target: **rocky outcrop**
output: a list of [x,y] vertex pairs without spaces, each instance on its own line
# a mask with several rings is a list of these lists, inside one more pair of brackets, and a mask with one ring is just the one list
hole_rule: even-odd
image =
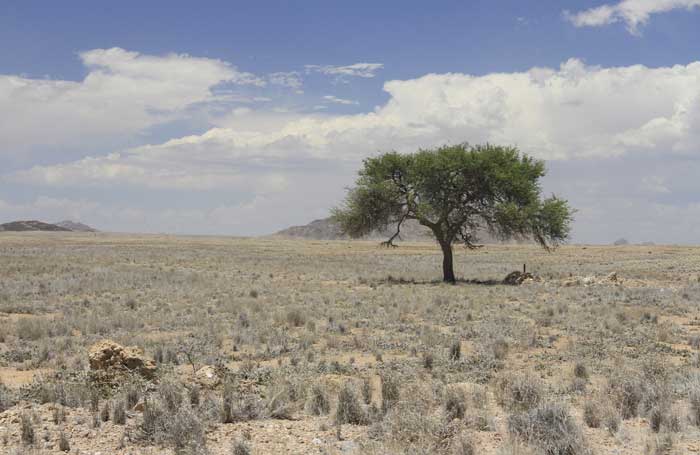
[[528,283],[541,282],[541,278],[532,274],[528,272],[513,271],[506,276],[503,281],[503,284],[508,285],[520,285]]
[[93,345],[89,350],[88,354],[90,369],[94,371],[102,372],[108,375],[119,375],[125,373],[136,373],[147,379],[152,379],[156,371],[156,366],[153,360],[149,359],[144,356],[143,350],[134,346],[124,347],[113,341],[109,340],[102,340]]

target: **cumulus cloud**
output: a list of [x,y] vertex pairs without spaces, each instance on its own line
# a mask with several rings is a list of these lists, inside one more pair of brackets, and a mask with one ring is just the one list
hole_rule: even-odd
[[189,107],[218,100],[213,90],[220,83],[262,86],[265,81],[249,73],[239,71],[229,64],[219,60],[176,54],[161,56],[144,55],[119,48],[89,50],[78,55],[88,70],[87,76],[80,82],[50,79],[34,79],[11,75],[0,75],[0,153],[24,153],[36,146],[78,146],[94,138],[103,140],[113,137],[137,134],[157,124],[169,121],[184,115]]
[[672,67],[652,68],[641,66],[599,68],[571,59],[557,69],[535,68],[526,72],[472,76],[464,74],[432,74],[413,80],[387,82],[384,87],[391,97],[386,104],[372,112],[355,115],[287,115],[279,118],[274,129],[268,123],[272,116],[248,109],[237,110],[235,125],[212,129],[204,134],[175,139],[158,145],[144,146],[103,157],[89,157],[72,163],[37,167],[16,173],[13,178],[20,181],[52,185],[103,184],[118,182],[148,186],[202,189],[253,184],[249,168],[275,176],[272,181],[279,182],[286,166],[303,165],[319,161],[356,161],[378,150],[407,150],[462,141],[513,144],[539,158],[554,160],[617,156],[631,152],[662,150],[667,153],[685,154],[694,151],[700,134],[700,62]]
[[322,74],[340,77],[352,77],[371,78],[375,77],[377,71],[381,69],[384,65],[380,63],[355,63],[355,64],[343,66],[321,65],[305,65],[306,73],[317,72]]
[[[587,65],[573,58],[557,68],[534,68],[528,71],[474,76],[466,74],[429,74],[416,79],[385,82],[388,102],[372,111],[356,115],[304,114],[247,108],[237,110],[218,127],[203,133],[125,150],[106,156],[95,156],[57,165],[36,166],[5,176],[5,182],[66,190],[96,187],[149,189],[159,194],[170,191],[202,194],[196,209],[160,213],[161,227],[181,217],[181,226],[194,226],[198,216],[225,233],[225,219],[252,217],[261,224],[232,230],[237,233],[268,232],[288,224],[308,221],[312,216],[323,216],[328,208],[338,202],[362,159],[381,150],[413,151],[419,148],[459,142],[511,144],[538,158],[549,160],[552,173],[545,188],[569,197],[579,210],[579,239],[600,239],[604,226],[594,220],[607,219],[621,231],[630,219],[644,219],[643,201],[654,201],[655,223],[660,223],[663,213],[681,213],[680,205],[700,204],[690,197],[669,202],[670,197],[700,193],[692,173],[700,170],[695,163],[700,136],[700,62],[668,67],[651,68],[639,65],[609,68]],[[622,174],[625,162],[633,166],[626,178],[602,173],[600,169],[615,169]],[[237,203],[226,203],[221,195],[235,196]],[[628,214],[618,221],[616,213]],[[646,233],[653,227],[646,222]],[[248,210],[254,200],[256,209]],[[611,162],[623,163],[613,168]]]
[[604,4],[600,6],[574,13],[564,11],[565,18],[577,27],[596,27],[624,21],[630,33],[639,34],[639,26],[647,25],[651,15],[671,11],[677,9],[685,9],[690,10],[700,6],[700,0],[624,0],[616,4]]

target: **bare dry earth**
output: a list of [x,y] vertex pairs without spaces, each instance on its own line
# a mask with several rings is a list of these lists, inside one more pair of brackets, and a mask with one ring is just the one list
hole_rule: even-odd
[[[530,246],[488,246],[475,251],[456,250],[456,274],[469,280],[450,286],[437,282],[442,257],[432,244],[403,244],[399,249],[378,249],[376,242],[308,241],[57,233],[1,233],[0,238],[0,453],[54,453],[113,454],[207,453],[216,454],[320,453],[421,454],[680,454],[700,452],[700,249],[687,247],[563,247],[552,255]],[[88,367],[89,347],[103,339],[141,348],[157,363],[157,378],[148,381],[137,374],[97,374]],[[517,287],[496,283],[524,263],[541,279]]]

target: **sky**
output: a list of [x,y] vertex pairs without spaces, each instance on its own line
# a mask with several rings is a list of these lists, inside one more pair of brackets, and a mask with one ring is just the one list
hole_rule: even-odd
[[392,150],[403,152],[461,142],[512,145],[546,163],[548,172],[542,183],[543,193],[564,197],[577,209],[571,242],[610,243],[622,236],[632,242],[700,244],[700,0],[546,1],[267,1],[184,1],[58,2],[3,0],[0,4],[0,223],[17,219],[78,220],[107,231],[231,235],[261,235],[328,216],[329,209],[341,203],[364,158]]

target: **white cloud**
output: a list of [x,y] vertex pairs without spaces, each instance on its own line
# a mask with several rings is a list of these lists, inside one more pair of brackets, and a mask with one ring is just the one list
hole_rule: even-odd
[[301,75],[295,71],[289,72],[280,72],[272,73],[267,76],[271,84],[283,86],[295,89],[301,88],[303,84],[302,82]]
[[72,163],[36,167],[13,174],[12,179],[27,183],[61,186],[127,184],[158,188],[257,188],[264,192],[284,189],[284,176],[290,166],[316,166],[318,162],[346,161],[356,163],[365,156],[380,150],[408,150],[462,141],[514,144],[536,157],[555,160],[606,157],[641,151],[685,154],[695,152],[700,136],[700,62],[672,67],[652,68],[637,66],[614,68],[590,67],[573,58],[557,69],[535,68],[527,72],[494,74],[478,77],[462,74],[432,74],[413,80],[386,82],[385,89],[391,97],[387,103],[373,112],[355,115],[302,115],[291,113],[267,113],[244,109],[236,110],[227,127],[212,129],[204,134],[174,139],[159,145],[144,146],[103,157],[89,157]]
[[322,97],[324,98],[323,99],[330,103],[348,105],[356,105],[360,104],[356,101],[347,99],[340,98],[333,95],[326,95]]
[[639,27],[647,24],[651,15],[671,11],[677,9],[685,9],[690,10],[700,6],[700,0],[624,0],[616,4],[606,4],[576,13],[564,12],[564,17],[577,27],[596,27],[623,21],[631,33],[639,34]]
[[[605,227],[595,220],[608,219],[617,231],[624,231],[627,221],[644,219],[643,202],[656,199],[654,223],[644,225],[646,235],[661,226],[662,213],[681,214],[680,204],[700,206],[688,196],[699,194],[695,166],[686,165],[700,152],[700,62],[652,69],[641,65],[612,68],[589,66],[573,58],[557,68],[534,68],[526,72],[490,74],[478,77],[465,74],[430,74],[416,79],[388,81],[384,86],[390,100],[373,111],[354,115],[306,114],[249,108],[237,109],[204,134],[188,136],[153,145],[132,148],[104,157],[95,156],[58,165],[36,166],[5,176],[5,183],[46,186],[60,192],[95,187],[137,189],[145,195],[184,190],[199,202],[193,209],[167,209],[149,216],[148,231],[264,233],[325,214],[327,209],[339,201],[362,158],[384,150],[411,151],[424,147],[459,142],[513,144],[535,157],[549,160],[553,173],[546,186],[573,200],[582,228],[576,228],[583,240],[600,240]],[[632,163],[631,171],[622,163],[612,175],[596,178],[613,160]],[[222,195],[230,195],[236,202],[221,202]],[[128,227],[126,212],[123,207],[123,225]],[[673,197],[680,198],[678,203],[667,203]],[[686,219],[678,225],[691,225]]]
[[380,63],[355,63],[355,64],[344,66],[320,65],[306,65],[305,68],[307,72],[316,72],[328,75],[342,77],[346,76],[351,77],[371,78],[375,77],[377,71],[381,69],[384,65]]
[[266,83],[252,74],[238,71],[228,63],[218,60],[175,54],[151,56],[116,48],[91,50],[80,54],[81,61],[88,69],[88,75],[80,82],[48,79],[34,79],[10,75],[0,75],[0,153],[23,153],[37,146],[63,147],[82,146],[91,140],[104,141],[110,138],[137,134],[157,124],[183,116],[190,107],[217,100],[212,88],[223,82],[259,86]]

